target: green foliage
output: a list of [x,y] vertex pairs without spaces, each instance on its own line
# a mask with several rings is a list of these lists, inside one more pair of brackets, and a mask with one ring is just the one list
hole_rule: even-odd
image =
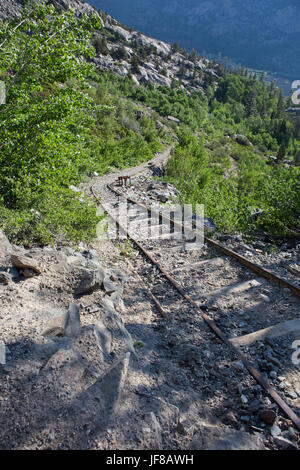
[[83,162],[89,153],[88,134],[87,129],[93,120],[90,113],[92,103],[85,91],[86,86],[85,78],[91,70],[91,66],[79,57],[93,55],[94,51],[90,44],[91,31],[100,27],[99,17],[95,16],[88,17],[84,16],[79,21],[72,12],[57,13],[53,6],[42,3],[30,6],[23,11],[22,17],[7,23],[0,23],[0,74],[6,83],[7,95],[6,103],[1,107],[0,124],[0,139],[1,143],[0,170],[1,226],[5,228],[12,239],[16,241],[45,243],[55,238],[77,240],[81,237],[92,237],[97,219],[95,209],[85,202],[80,202],[79,197],[67,188],[71,183],[78,182],[81,174],[88,168],[88,162]]
[[191,129],[195,131],[199,129],[206,115],[208,105],[206,97],[200,92],[193,92],[189,97],[184,90],[176,88],[170,88],[166,86],[160,86],[156,87],[150,83],[149,83],[144,87],[133,88],[128,86],[128,82],[124,81],[120,83],[121,89],[125,96],[133,100],[141,103],[151,108],[161,115],[166,117],[170,115],[175,117]]
[[[14,242],[26,245],[30,245],[34,243],[43,244],[71,241],[75,243],[82,241],[88,241],[96,236],[96,223],[99,219],[96,215],[95,207],[88,201],[79,200],[70,189],[59,186],[53,186],[53,183],[50,188],[46,186],[43,192],[34,195],[34,200],[32,204],[33,209],[28,210],[28,205],[27,200],[25,209],[8,209],[0,200],[0,217],[2,229],[7,233]],[[22,192],[20,192],[20,200],[22,196]]]
[[100,26],[99,16],[77,18],[71,11],[57,12],[53,6],[42,3],[31,6],[24,10],[22,17],[9,23],[0,23],[0,77],[6,82],[7,94],[6,104],[1,106],[0,123],[0,225],[12,240],[29,244],[63,240],[77,242],[81,239],[91,239],[95,234],[95,228],[99,219],[96,215],[96,209],[78,193],[71,191],[68,186],[79,183],[85,175],[93,171],[103,174],[113,166],[123,168],[145,161],[161,148],[153,117],[143,117],[138,123],[135,117],[136,106],[121,98],[117,83],[110,88],[105,77],[99,77],[94,68],[85,58],[92,57],[95,52],[90,42]]
[[125,257],[129,257],[132,254],[133,250],[132,243],[130,239],[128,238],[127,237],[123,244],[119,244],[120,254]]
[[271,150],[277,150],[282,143],[287,147],[293,145],[293,140],[295,133],[295,125],[292,120],[284,111],[287,104],[280,90],[274,88],[272,84],[268,85],[263,81],[239,74],[227,74],[225,77],[220,79],[219,86],[215,95],[215,99],[212,104],[214,113],[230,116],[235,125],[236,131],[240,133],[245,133],[252,143],[256,145],[262,145]]
[[[292,236],[300,233],[300,203],[299,199],[300,183],[300,169],[291,167],[286,169],[284,165],[267,165],[266,161],[251,148],[242,147],[236,144],[235,167],[228,172],[228,159],[222,154],[215,156],[217,145],[204,147],[196,138],[190,135],[183,134],[168,164],[166,176],[167,180],[176,185],[181,193],[182,203],[204,204],[206,216],[212,217],[222,231],[239,231],[252,235],[258,230],[264,230],[275,239],[279,237]],[[252,218],[252,211],[258,207],[264,212],[258,219]]]

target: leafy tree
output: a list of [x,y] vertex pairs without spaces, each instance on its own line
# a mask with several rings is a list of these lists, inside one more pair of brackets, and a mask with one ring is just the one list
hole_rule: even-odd
[[[84,218],[96,221],[95,210],[85,203],[80,203],[68,186],[79,180],[79,175],[88,164],[88,138],[83,128],[84,123],[91,125],[93,119],[90,113],[92,102],[84,91],[84,80],[93,67],[82,58],[95,54],[90,44],[92,31],[100,28],[99,16],[95,15],[90,17],[84,16],[79,20],[70,10],[58,13],[52,5],[34,3],[23,10],[22,17],[12,21],[0,23],[0,74],[6,83],[7,95],[6,104],[1,106],[0,127],[1,152],[0,157],[0,202],[9,210],[27,220],[29,224],[27,238],[47,241],[59,232],[65,236],[75,239],[84,235]],[[30,209],[35,209],[42,215],[40,220],[30,220]],[[59,211],[54,209],[57,205],[66,214],[59,221]],[[75,209],[77,213],[73,224],[71,214]],[[18,230],[11,229],[18,238]],[[94,225],[90,224],[90,236]]]

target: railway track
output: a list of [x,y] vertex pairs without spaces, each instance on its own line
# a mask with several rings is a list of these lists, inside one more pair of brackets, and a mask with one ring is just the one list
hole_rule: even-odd
[[[145,239],[142,244],[127,228],[117,216],[117,212],[100,200],[94,185],[91,193],[108,214],[118,225],[123,233],[130,237],[144,257],[155,269],[154,276],[150,268],[146,269],[145,276],[153,280],[153,276],[159,280],[161,301],[164,302],[170,287],[177,292],[204,321],[215,335],[217,341],[221,342],[240,360],[251,375],[300,431],[300,419],[294,411],[252,362],[248,349],[258,340],[270,339],[281,337],[284,331],[287,335],[296,329],[300,329],[300,320],[297,314],[298,300],[294,298],[292,310],[284,317],[284,323],[278,308],[269,302],[269,298],[264,292],[276,291],[276,296],[280,295],[282,289],[293,294],[296,298],[300,298],[300,288],[295,284],[250,261],[246,258],[206,236],[204,240],[207,248],[203,259],[199,259],[199,254],[195,252],[187,252],[178,266],[178,240],[166,238],[158,242]],[[236,323],[236,314],[235,303],[246,310],[249,299],[254,311],[247,317],[247,322],[243,327]],[[165,224],[179,230],[183,230],[183,226],[158,211],[157,215],[161,233]],[[152,209],[152,217],[155,212],[150,206],[141,203],[125,195],[129,208],[139,208],[149,216]],[[117,190],[114,184],[109,184],[108,188],[111,194],[110,201],[117,209],[120,197],[125,197],[123,193]],[[227,308],[225,322],[218,312],[224,307],[224,301],[229,298],[233,303],[233,308]],[[259,308],[255,309],[255,301],[258,297],[262,304]],[[163,265],[161,259],[161,250],[166,254]],[[188,234],[188,238],[192,238],[194,232]],[[194,279],[191,283],[191,271]],[[253,278],[253,274],[260,276]]]

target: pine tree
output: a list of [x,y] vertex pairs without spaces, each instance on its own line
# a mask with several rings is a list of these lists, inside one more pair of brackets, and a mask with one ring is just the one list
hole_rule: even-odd
[[276,116],[279,120],[283,115],[285,110],[285,105],[284,100],[283,93],[281,89],[279,89],[278,101],[277,106]]
[[178,43],[176,42],[172,44],[171,46],[171,50],[174,54],[175,53],[179,52],[180,48]]
[[108,50],[107,43],[105,39],[106,38],[97,37],[95,39],[94,37],[93,44],[97,55],[101,54],[105,55],[108,54]]
[[295,122],[295,131],[294,136],[296,139],[300,139],[300,117],[297,117],[296,121]]
[[135,74],[139,74],[140,72],[139,65],[139,61],[137,56],[135,55],[133,55],[130,62],[131,64],[131,73]]
[[178,75],[181,79],[184,78],[184,77],[186,73],[186,67],[183,61],[180,64]]
[[282,162],[284,160],[286,153],[286,148],[284,144],[281,144],[281,145],[277,154],[277,158],[278,162]]
[[124,46],[125,45],[120,45],[118,49],[116,49],[113,56],[114,56],[114,58],[122,60],[126,60],[128,57],[128,55]]
[[264,98],[261,105],[260,114],[260,115],[263,119],[264,118],[267,116],[267,108],[266,101]]
[[275,88],[275,82],[273,79],[270,85],[270,93],[273,94],[275,90],[276,86]]
[[134,39],[131,43],[131,47],[136,50],[138,50],[139,46],[139,44],[137,40],[138,39]]
[[255,83],[251,90],[248,98],[246,106],[247,114],[248,117],[252,116],[256,113],[257,109],[257,101],[256,103],[257,97],[257,91]]
[[196,62],[196,61],[199,57],[195,49],[192,49],[192,50],[188,56],[188,59],[194,63]]

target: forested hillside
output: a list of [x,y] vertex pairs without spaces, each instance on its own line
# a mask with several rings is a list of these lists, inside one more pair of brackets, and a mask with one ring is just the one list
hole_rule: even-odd
[[[114,73],[114,66],[108,70],[101,67],[101,57],[110,57],[116,66],[128,45],[113,32],[113,53],[105,49],[109,41],[102,25],[108,19],[102,14],[77,15],[67,9],[57,11],[53,5],[40,3],[33,6],[29,3],[28,9],[22,10],[22,17],[4,19],[0,24],[0,78],[6,85],[6,102],[0,109],[0,226],[13,241],[26,244],[88,240],[94,236],[98,219],[95,206],[76,191],[76,185],[89,175],[106,173],[116,167],[125,168],[150,159],[158,151],[173,142],[178,142],[168,166],[166,177],[180,189],[182,202],[205,203],[206,215],[212,217],[223,231],[243,231],[252,236],[260,232],[275,240],[279,237],[299,236],[300,144],[300,120],[285,112],[287,104],[280,90],[251,75],[244,69],[234,74],[214,63],[196,72],[196,65],[202,59],[195,53],[189,57],[177,44],[168,60],[167,54],[158,54],[160,76],[168,73],[174,65],[172,54],[181,54],[170,84],[158,85],[152,79],[140,80],[140,71],[149,56],[149,44],[131,43],[132,55],[128,72],[123,76]],[[195,64],[191,74],[187,62]],[[178,119],[179,123],[169,120],[169,116]]]

